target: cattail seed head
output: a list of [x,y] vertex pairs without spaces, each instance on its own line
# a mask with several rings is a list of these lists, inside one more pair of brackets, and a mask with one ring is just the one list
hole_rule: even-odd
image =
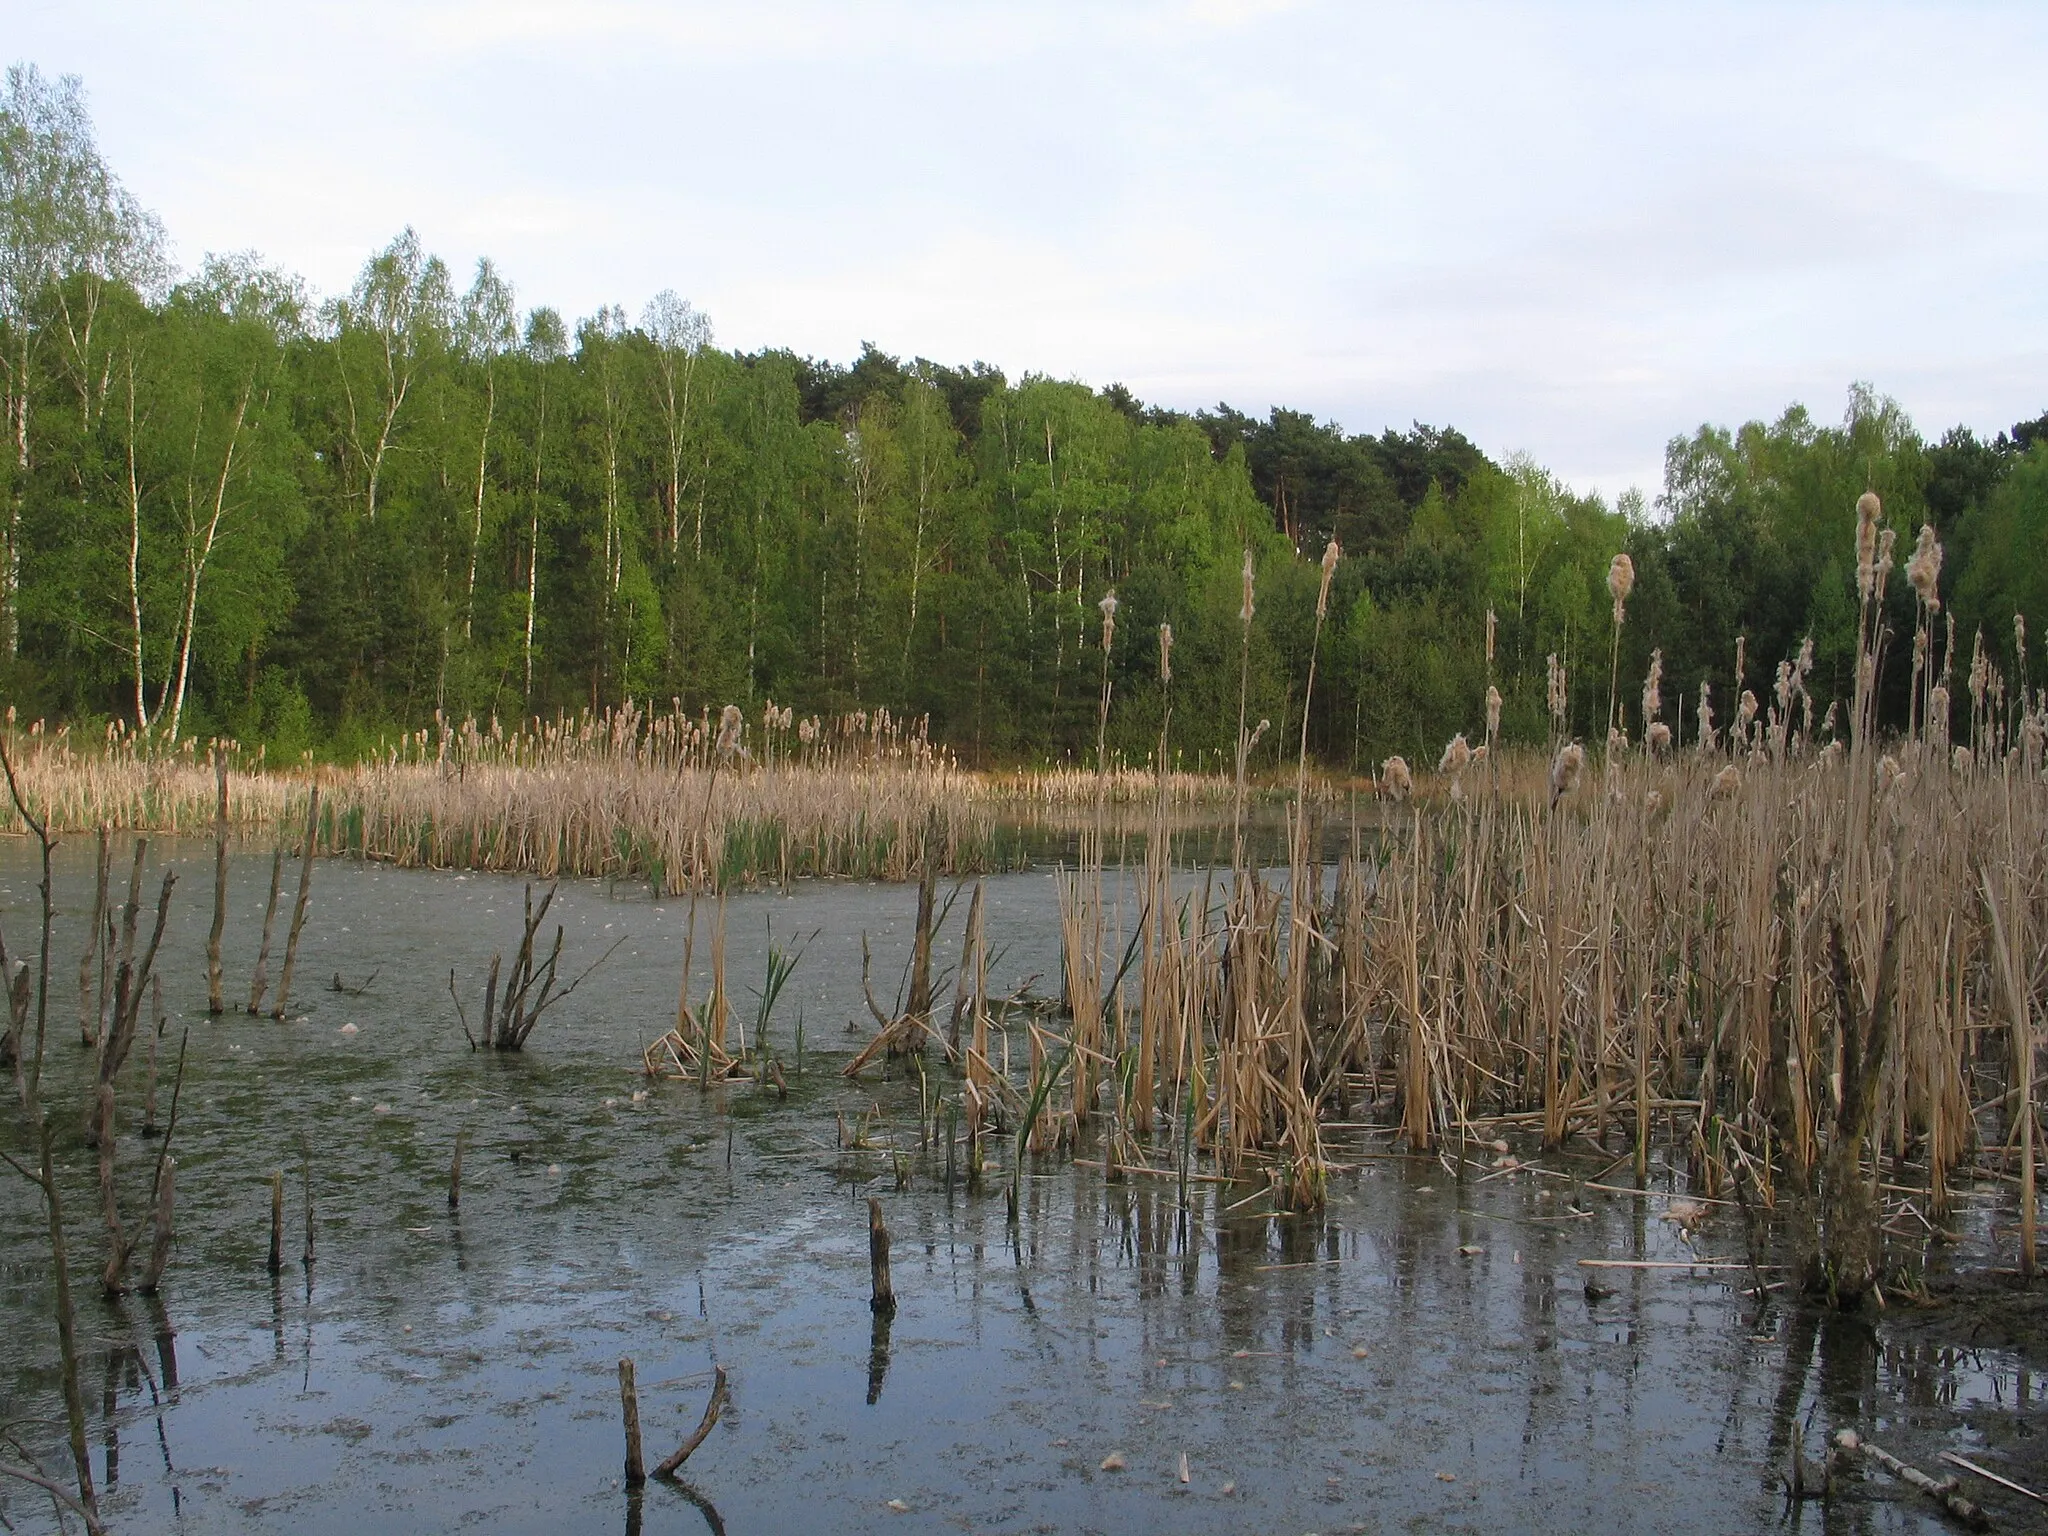
[[1957,773],[1967,773],[1974,764],[1974,756],[1968,747],[1959,745],[1953,749],[1952,758],[1952,766]]
[[1698,751],[1709,752],[1715,748],[1714,715],[1711,703],[1711,684],[1703,679],[1701,684],[1697,714],[1698,720]]
[[1170,658],[1174,640],[1171,624],[1162,622],[1158,630],[1160,682],[1164,685],[1170,685],[1172,678]]
[[1904,770],[1892,754],[1887,753],[1881,758],[1878,776],[1878,787],[1880,794],[1888,792],[1904,778]]
[[1712,782],[1712,793],[1717,798],[1730,798],[1740,791],[1742,780],[1740,770],[1735,764],[1731,763],[1720,770]]
[[1981,708],[1987,691],[1990,677],[1990,667],[1983,643],[1981,627],[1974,636],[1972,658],[1967,680],[1967,687],[1975,707]]
[[1660,648],[1653,651],[1642,694],[1642,713],[1646,728],[1661,715],[1661,691],[1662,657]]
[[1413,781],[1411,770],[1403,757],[1396,755],[1385,760],[1382,770],[1380,791],[1383,796],[1397,802],[1404,801],[1412,793]]
[[1625,552],[1615,554],[1610,564],[1607,581],[1613,601],[1613,621],[1618,628],[1625,621],[1625,605],[1635,583],[1635,571],[1632,558]]
[[1660,757],[1669,749],[1671,741],[1671,731],[1669,726],[1660,721],[1653,721],[1647,730],[1645,739],[1648,750],[1654,755]]
[[1555,724],[1561,725],[1566,715],[1566,679],[1564,670],[1554,652],[1547,656],[1547,701],[1549,714]]
[[1454,736],[1447,745],[1440,759],[1437,770],[1439,774],[1461,775],[1471,762],[1471,750],[1465,736],[1461,733]]
[[1855,546],[1856,550],[1858,592],[1860,601],[1867,603],[1873,599],[1877,590],[1878,527],[1881,516],[1881,503],[1875,492],[1865,491],[1856,503],[1857,523]]
[[744,724],[744,719],[740,706],[729,704],[722,709],[715,745],[715,753],[721,759],[729,757],[738,749],[741,731]]
[[1585,756],[1583,748],[1576,742],[1570,742],[1560,749],[1553,761],[1550,779],[1553,805],[1576,787],[1584,766]]
[[1110,588],[1097,605],[1102,616],[1102,647],[1106,653],[1112,648],[1115,625],[1115,617],[1119,605],[1114,588]]
[[1645,793],[1644,802],[1646,811],[1653,816],[1664,807],[1664,796],[1659,790],[1652,788]]
[[1754,719],[1758,710],[1758,702],[1753,692],[1745,689],[1741,694],[1738,703],[1738,722],[1745,732],[1748,726]]
[[1922,523],[1915,548],[1907,563],[1907,577],[1921,603],[1929,612],[1939,611],[1941,606],[1938,588],[1943,552],[1931,525]]
[[1875,579],[1875,595],[1881,599],[1890,573],[1894,567],[1894,554],[1896,538],[1896,530],[1886,527],[1879,535],[1878,558]]
[[1496,645],[1497,620],[1494,610],[1489,606],[1486,615],[1485,644],[1485,662],[1490,669],[1495,659]]
[[1489,685],[1486,696],[1486,734],[1490,740],[1498,735],[1502,706],[1502,697],[1497,687]]
[[1336,567],[1341,557],[1341,548],[1333,536],[1327,543],[1321,561],[1321,580],[1317,602],[1316,613],[1318,620],[1323,619],[1327,613],[1329,595]]
[[1254,552],[1248,546],[1244,553],[1242,572],[1242,595],[1240,615],[1241,624],[1247,626],[1251,623],[1255,610],[1254,598],[1255,568]]

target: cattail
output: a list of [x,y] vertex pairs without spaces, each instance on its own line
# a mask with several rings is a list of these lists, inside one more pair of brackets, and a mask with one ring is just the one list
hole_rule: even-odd
[[1645,793],[1644,802],[1646,811],[1653,816],[1664,807],[1664,796],[1659,790],[1652,788]]
[[1470,761],[1472,766],[1476,767],[1484,763],[1489,757],[1489,746],[1483,743],[1471,749]]
[[1642,694],[1642,713],[1646,728],[1661,716],[1661,689],[1662,657],[1660,648],[1653,650]]
[[1904,778],[1904,771],[1894,756],[1888,753],[1881,758],[1879,767],[1878,782],[1879,793],[1883,794],[1889,791]]
[[1171,685],[1172,677],[1170,658],[1174,639],[1171,624],[1162,622],[1159,627],[1158,635],[1159,643],[1159,664],[1160,680],[1163,686]]
[[1966,773],[1973,766],[1974,758],[1972,752],[1968,747],[1959,745],[1953,749],[1952,762],[1954,770],[1958,773]]
[[1823,748],[1820,754],[1820,761],[1826,767],[1831,769],[1841,761],[1843,754],[1842,743],[1838,740],[1831,740]]
[[1731,763],[1720,770],[1712,782],[1712,793],[1717,798],[1730,798],[1740,790],[1742,780],[1739,768],[1735,764]]
[[1735,682],[1739,690],[1746,682],[1746,635],[1738,634],[1736,644]]
[[1566,744],[1554,758],[1550,777],[1553,805],[1575,788],[1584,766],[1585,756],[1583,748],[1576,742]]
[[1410,769],[1403,756],[1395,755],[1386,759],[1383,765],[1381,780],[1381,793],[1387,798],[1397,802],[1404,801],[1412,793],[1413,781]]
[[1625,604],[1632,591],[1635,581],[1635,570],[1631,557],[1625,552],[1615,554],[1610,564],[1607,581],[1613,600],[1613,622],[1617,628],[1625,621]]
[[1653,721],[1647,730],[1645,739],[1647,748],[1653,755],[1661,757],[1670,747],[1671,739],[1671,729],[1662,721]]
[[1251,623],[1255,612],[1254,597],[1255,563],[1253,550],[1247,547],[1245,551],[1242,572],[1242,597],[1240,615],[1241,624],[1247,627]]
[[1974,708],[1982,708],[1990,677],[1990,665],[1984,649],[1982,631],[1980,627],[1975,634],[1971,663],[1967,680],[1967,687],[1972,699]]
[[1555,653],[1547,655],[1547,696],[1548,710],[1554,724],[1561,728],[1566,714],[1566,682],[1565,673]]
[[1781,712],[1788,711],[1794,690],[1793,669],[1790,662],[1781,660],[1777,666],[1774,683],[1774,694]]
[[1875,583],[1875,594],[1881,599],[1890,573],[1894,567],[1894,555],[1896,531],[1887,527],[1880,533]]
[[1610,770],[1618,770],[1618,758],[1627,751],[1629,737],[1625,730],[1615,727],[1610,727],[1607,740],[1607,753]]
[[2023,682],[2026,674],[2026,633],[2024,615],[2016,611],[2013,618],[2014,642],[2015,647],[2014,656],[2016,669]]
[[714,750],[719,759],[730,758],[738,749],[744,719],[741,709],[737,705],[729,704],[722,709]]
[[1502,705],[1502,697],[1497,687],[1489,685],[1486,696],[1486,733],[1489,740],[1498,735]]
[[1930,612],[1937,612],[1942,608],[1937,586],[1944,553],[1931,525],[1922,523],[1913,554],[1909,557],[1906,568],[1908,579],[1923,606]]
[[1321,580],[1315,615],[1320,620],[1326,616],[1329,596],[1335,570],[1341,557],[1341,548],[1333,536],[1327,543],[1321,561]]
[[1715,746],[1714,713],[1711,704],[1711,684],[1703,679],[1701,684],[1698,711],[1698,750],[1703,753],[1713,751]]
[[1119,605],[1114,588],[1110,588],[1097,605],[1102,615],[1102,646],[1105,652],[1109,651],[1112,647],[1115,625],[1115,616]]
[[1443,752],[1437,770],[1439,774],[1461,775],[1471,762],[1471,750],[1465,736],[1461,733],[1454,736]]
[[1490,606],[1486,613],[1485,646],[1485,661],[1488,668],[1492,667],[1495,659],[1497,622],[1494,610]]
[[1748,725],[1755,719],[1758,709],[1758,702],[1753,692],[1745,689],[1741,694],[1738,703],[1738,723],[1742,732],[1746,737]]
[[1881,503],[1875,492],[1865,491],[1856,503],[1858,523],[1856,533],[1857,579],[1859,599],[1866,604],[1872,601],[1878,591],[1878,526],[1881,515]]

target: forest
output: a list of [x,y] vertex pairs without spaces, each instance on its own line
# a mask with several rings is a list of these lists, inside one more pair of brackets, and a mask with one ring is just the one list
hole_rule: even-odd
[[[1244,665],[1269,754],[1297,740],[1325,546],[1341,546],[1306,740],[1325,767],[1348,770],[1396,751],[1430,759],[1453,730],[1480,733],[1489,683],[1503,694],[1502,738],[1544,739],[1550,657],[1563,665],[1573,731],[1604,735],[1617,665],[1625,700],[1657,651],[1682,741],[1694,735],[1701,692],[1723,719],[1810,642],[1810,690],[1822,708],[1850,693],[1858,611],[1847,535],[1858,495],[1875,489],[1903,548],[1931,523],[1944,550],[1935,664],[1958,673],[1980,650],[2010,675],[2025,616],[2048,617],[2048,415],[1984,436],[1964,425],[1930,440],[1891,398],[1858,383],[1834,422],[1796,405],[1735,428],[1708,424],[1672,438],[1657,499],[1580,496],[1525,454],[1491,456],[1451,426],[1357,434],[1298,410],[1162,410],[1125,389],[863,350],[852,363],[718,348],[710,317],[671,290],[578,319],[523,302],[511,278],[486,259],[463,277],[403,230],[330,299],[248,253],[173,270],[163,229],[101,158],[79,83],[15,66],[0,100],[0,335],[9,448],[0,467],[0,690],[19,715],[182,740],[224,733],[282,756],[355,757],[436,717],[515,720],[635,701],[917,717],[967,765],[1089,761],[1103,677],[1115,685],[1109,748],[1141,760],[1159,736],[1158,626],[1173,626],[1173,741],[1186,767],[1227,762],[1236,733],[1242,565],[1256,562],[1256,613]],[[1617,550],[1633,557],[1638,582],[1616,664],[1606,579]],[[1908,660],[1895,656],[1884,683],[1887,720],[1906,720]],[[1105,670],[1099,605],[1113,591],[1118,619]],[[1911,631],[1913,592],[1900,583],[1896,631]]]

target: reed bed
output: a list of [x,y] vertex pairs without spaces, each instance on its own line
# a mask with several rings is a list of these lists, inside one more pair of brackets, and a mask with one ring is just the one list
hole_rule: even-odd
[[[1112,1165],[1157,1157],[1140,1133],[1172,1123],[1183,1176],[1191,1151],[1211,1151],[1225,1172],[1264,1170],[1279,1203],[1306,1210],[1322,1199],[1321,1127],[1365,1113],[1399,1128],[1411,1147],[1458,1153],[1512,1125],[1554,1147],[1585,1138],[1646,1173],[1653,1139],[1688,1161],[1703,1191],[1797,1210],[1809,1281],[1842,1299],[1865,1294],[1882,1270],[1877,1181],[1921,1189],[1922,1233],[1947,1229],[1953,1178],[1970,1163],[2020,1175],[2023,1271],[2032,1269],[2035,1018],[2048,986],[2048,698],[1973,655],[1968,711],[1952,711],[1938,656],[1933,583],[1921,580],[1911,729],[1887,740],[1875,731],[1875,694],[1890,639],[1882,615],[1890,552],[1870,498],[1859,510],[1859,641],[1856,697],[1818,723],[1804,687],[1810,649],[1780,664],[1767,704],[1744,692],[1729,726],[1679,749],[1661,718],[1661,662],[1643,682],[1641,747],[1630,746],[1619,706],[1599,757],[1560,737],[1545,755],[1453,740],[1424,794],[1398,758],[1379,775],[1381,821],[1332,864],[1321,856],[1312,798],[1294,809],[1288,870],[1262,870],[1246,859],[1195,877],[1151,856],[1128,928],[1095,863],[1060,881],[1072,1050],[1070,1118],[1111,1117]],[[1633,575],[1618,560],[1613,581],[1618,628]],[[1948,738],[1954,713],[1967,713],[1967,745]]]
[[[772,703],[721,739],[721,718],[624,707],[505,730],[498,722],[443,723],[385,741],[371,760],[342,768],[302,762],[273,769],[234,742],[185,742],[172,750],[114,727],[90,740],[36,723],[14,739],[25,788],[50,810],[52,831],[74,833],[99,826],[157,832],[211,830],[216,817],[215,750],[229,761],[231,831],[246,837],[302,822],[310,789],[320,787],[319,849],[416,867],[491,870],[540,878],[585,877],[642,880],[665,893],[816,875],[914,881],[930,856],[946,874],[993,872],[1023,864],[1025,833],[1078,831],[1084,791],[1104,790],[1124,830],[1143,830],[1147,805],[1163,791],[1179,826],[1209,824],[1230,783],[1191,774],[1128,770],[1101,776],[1075,770],[990,775],[969,772],[927,738],[922,722],[894,720],[886,710],[800,720]],[[0,830],[22,830],[11,810],[0,816]]]

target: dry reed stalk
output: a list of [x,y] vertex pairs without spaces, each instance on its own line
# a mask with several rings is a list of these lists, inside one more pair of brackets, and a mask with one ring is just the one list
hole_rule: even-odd
[[222,954],[221,948],[226,916],[229,831],[229,799],[227,754],[217,742],[213,749],[217,796],[215,881],[213,911],[207,946],[208,1008],[212,1015],[224,1013]]

